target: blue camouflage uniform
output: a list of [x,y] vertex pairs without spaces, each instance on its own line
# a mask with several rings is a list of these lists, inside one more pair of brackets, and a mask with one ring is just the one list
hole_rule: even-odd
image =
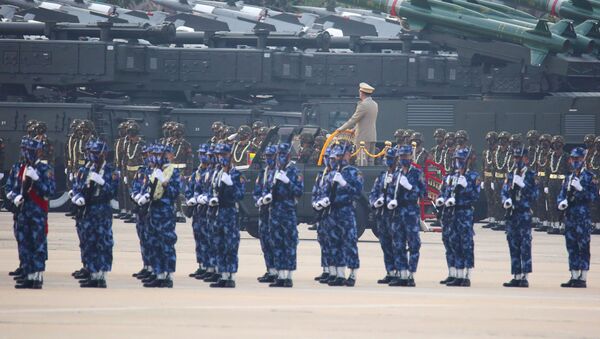
[[[375,180],[369,195],[369,205],[375,209],[375,220],[377,224],[379,242],[383,252],[384,264],[387,274],[391,275],[393,271],[398,269],[395,265],[393,256],[392,235],[390,220],[391,212],[386,206],[391,199],[388,195],[387,189],[391,184],[394,171],[389,169],[381,172]],[[397,155],[396,149],[391,147],[387,150],[386,157],[386,162],[395,163]],[[375,206],[380,203],[382,206]]]
[[24,238],[23,231],[25,230],[17,227],[17,216],[16,209],[13,204],[13,199],[17,196],[20,191],[20,182],[18,178],[20,169],[24,163],[23,161],[17,161],[11,168],[7,176],[5,184],[5,192],[7,192],[7,197],[6,206],[13,214],[13,232],[17,245],[19,264],[21,268],[25,260],[24,255],[23,257],[24,252],[23,245],[20,240]]
[[[264,167],[259,173],[256,179],[253,194],[253,198],[259,209],[259,213],[258,228],[260,244],[267,270],[275,269],[273,249],[271,246],[271,232],[269,226],[270,211],[269,206],[262,203],[262,198],[271,192],[274,173],[275,175],[274,158],[269,158]],[[268,146],[265,150],[263,154],[271,157],[276,154],[276,146]]]
[[331,247],[331,243],[327,231],[327,227],[325,226],[323,206],[317,206],[318,202],[325,197],[326,188],[330,185],[328,174],[331,170],[328,163],[329,159],[330,150],[328,147],[324,155],[324,157],[326,166],[322,172],[318,172],[315,181],[312,191],[312,207],[316,210],[318,215],[316,220],[317,226],[317,240],[320,246],[321,252],[321,267],[326,268],[333,266],[330,249]]
[[[337,267],[347,267],[351,269],[358,269],[360,266],[359,256],[357,243],[358,239],[354,202],[359,198],[362,192],[363,180],[362,174],[356,167],[346,164],[342,164],[338,170],[334,170],[329,174],[331,183],[327,189],[325,196],[330,197],[330,204],[325,222],[332,245],[331,250],[333,265]],[[346,151],[341,145],[335,145],[331,152],[331,157],[336,156],[343,155]],[[345,187],[333,181],[336,172],[339,172],[346,182]]]
[[[151,263],[148,256],[148,215],[141,215],[138,205],[136,215],[136,233],[137,233],[140,245],[140,251],[144,267],[150,267]],[[130,184],[130,197],[134,200],[142,195],[146,184],[152,171],[148,166],[145,160],[145,164],[139,167]]]
[[[51,166],[43,162],[34,155],[42,146],[41,142],[30,139],[28,143],[28,161],[21,166],[13,186],[13,192],[22,196],[24,200],[20,206],[17,206],[16,225],[17,229],[22,230],[17,232],[20,238],[18,241],[21,245],[23,261],[22,265],[23,273],[28,274],[32,274],[45,271],[45,263],[48,257],[47,244],[47,236],[48,226],[47,222],[48,214],[48,201],[55,192],[55,180],[53,170]],[[37,175],[37,180],[27,175],[27,167]],[[29,190],[25,191],[26,187],[23,189],[27,182],[29,185]]]
[[[240,233],[238,221],[238,202],[243,199],[245,182],[240,172],[229,163],[226,164],[222,162],[222,166],[216,177],[216,187],[213,188],[217,195],[212,197],[218,199],[218,204],[216,213],[214,233],[215,243],[215,248],[217,251],[217,266],[219,273],[236,273],[238,269],[238,252],[240,240]],[[215,153],[220,154],[227,154],[231,153],[231,146],[224,144],[220,144],[215,148]],[[230,186],[225,181],[228,175],[232,181]],[[227,166],[231,167],[226,171]]]
[[[598,197],[598,188],[594,181],[594,175],[588,170],[584,168],[580,170],[578,176],[573,172],[566,177],[562,184],[562,187],[557,199],[560,208],[561,201],[566,203],[564,218],[565,226],[565,237],[569,263],[569,270],[574,271],[588,272],[590,265],[590,236],[593,229],[590,214],[590,203],[594,202]],[[576,148],[571,152],[571,157],[578,157],[583,158],[585,153],[582,149]],[[578,181],[581,188],[581,190],[576,189],[574,181]]]
[[[402,271],[416,272],[419,260],[421,243],[419,234],[420,228],[420,211],[418,200],[423,197],[426,191],[426,187],[422,180],[422,171],[411,165],[408,159],[408,168],[406,173],[403,172],[403,167],[399,166],[393,176],[392,184],[387,187],[388,196],[392,199],[397,201],[397,207],[392,209],[390,218],[394,264],[395,269]],[[399,148],[400,154],[405,154],[410,155],[412,151],[411,145],[404,145]],[[407,181],[406,187],[400,184],[403,175]],[[389,210],[391,206],[383,206]]]
[[192,226],[195,243],[196,262],[201,266],[208,263],[208,258],[209,240],[207,230],[208,225],[207,216],[207,200],[201,199],[197,199],[207,192],[210,173],[208,165],[208,159],[206,155],[208,151],[208,145],[202,144],[198,151],[201,159],[201,163],[188,179],[185,192],[185,197],[188,202],[188,207],[193,208],[192,219]]
[[[216,235],[217,233],[217,225],[216,223],[217,219],[218,205],[212,206],[208,205],[207,212],[207,220],[208,226],[207,228],[209,236],[208,267],[216,270],[217,266],[218,254],[219,249]],[[221,170],[221,164],[214,163],[211,167],[209,174],[210,185],[207,194],[208,201],[209,200],[214,197],[218,197],[218,188],[219,178],[218,176]],[[216,156],[212,159],[216,160]]]
[[[460,177],[458,169],[454,175],[449,175],[445,181],[445,185],[440,196],[446,203],[444,209],[442,221],[444,227],[450,227],[450,231],[448,235],[447,244],[451,249],[450,259],[453,261],[453,267],[459,270],[470,269],[474,267],[474,243],[473,239],[474,235],[473,222],[473,205],[479,198],[480,191],[479,178],[479,174],[475,171],[467,169],[463,176],[466,183],[466,188],[458,184]],[[470,152],[468,149],[457,149],[453,157],[462,159],[464,167]],[[454,206],[448,206],[449,200],[454,200]]]
[[[181,186],[179,170],[169,163],[163,162],[160,168],[165,176],[165,182],[162,186],[162,194],[156,191],[154,195],[150,197],[150,202],[148,219],[149,253],[151,265],[155,273],[173,273],[176,269],[176,254],[175,245],[177,241],[175,213],[175,204],[179,196]],[[156,168],[150,176],[150,183],[154,182],[155,178]],[[145,195],[150,193],[151,185],[147,185]],[[161,185],[159,181],[157,188]]]
[[[535,181],[536,174],[525,166],[508,174],[501,192],[501,199],[504,206],[507,210],[506,227],[506,232],[511,260],[511,274],[516,275],[528,274],[532,272],[532,235],[531,231],[532,213],[531,207],[536,203],[538,197],[539,191]],[[527,153],[526,149],[517,148],[512,155],[521,156]],[[523,188],[514,183],[515,175],[523,179]]]
[[271,245],[273,252],[275,269],[279,271],[291,271],[296,270],[297,262],[297,253],[298,237],[296,211],[297,198],[302,196],[304,189],[303,179],[297,168],[293,162],[287,162],[290,149],[290,145],[286,143],[278,144],[278,153],[277,158],[278,166],[277,171],[288,178],[289,182],[285,182],[277,178],[277,172],[273,175],[272,190],[272,202],[270,207],[270,213],[269,226],[271,237]]
[[112,253],[113,244],[114,246],[112,227],[112,209],[109,201],[117,197],[119,178],[117,172],[111,164],[106,163],[96,171],[101,176],[104,181],[104,186],[97,183],[92,184],[88,178],[85,190],[90,189],[89,185],[93,185],[90,199],[86,199],[85,204],[85,211],[81,223],[82,232],[85,234],[84,251],[86,255],[87,268],[90,273],[103,272],[107,272],[111,271],[113,258]]

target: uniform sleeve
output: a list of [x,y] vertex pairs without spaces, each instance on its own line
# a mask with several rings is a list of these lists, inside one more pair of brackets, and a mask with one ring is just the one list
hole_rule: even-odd
[[343,170],[342,174],[347,183],[346,186],[342,187],[338,185],[337,189],[335,202],[342,204],[351,204],[362,191],[363,182],[362,175],[356,168],[348,168],[350,169]]
[[117,198],[118,191],[119,175],[118,171],[111,166],[109,167],[107,166],[105,170],[103,176],[104,181],[105,179],[105,184],[101,188],[100,196],[101,195],[109,199]]
[[409,178],[409,182],[413,187],[411,191],[410,192],[411,195],[414,194],[415,201],[421,198],[424,198],[426,194],[426,187],[421,170],[414,168],[416,169],[413,169],[411,177]]
[[304,184],[302,175],[300,175],[298,169],[294,167],[292,171],[288,171],[288,176],[290,180],[290,183],[289,188],[290,186],[292,196],[298,198],[302,196],[304,192]]
[[316,178],[315,177],[315,182],[312,189],[311,198],[312,203],[315,203],[321,199],[322,187],[321,189],[320,183],[321,179],[323,176],[323,172],[318,172]]
[[238,170],[232,169],[229,174],[230,174],[233,185],[229,186],[222,184],[222,194],[219,198],[220,200],[233,201],[239,201],[243,199],[244,195],[245,183],[245,179]]
[[478,179],[478,174],[475,172],[470,172],[466,177],[468,182],[467,187],[462,190],[461,193],[460,199],[463,204],[472,204],[479,199],[480,191],[480,186],[477,181]]
[[48,165],[44,165],[37,168],[40,173],[39,179],[33,183],[33,186],[39,194],[41,196],[47,199],[49,199],[54,195],[55,191],[55,181],[54,172],[52,166]]
[[509,197],[510,199],[510,184],[509,184],[512,180],[513,173],[508,173],[507,176],[507,180],[505,180],[500,193],[502,203],[504,203]]
[[263,170],[259,172],[255,181],[254,185],[253,194],[253,198],[256,203],[263,195],[263,187],[262,180],[263,180],[266,169],[263,169]]
[[185,186],[185,190],[184,195],[186,199],[190,199],[190,198],[194,197],[195,193],[197,171],[194,171],[191,175],[187,180],[187,182]]
[[386,173],[387,172],[381,172],[379,176],[375,179],[374,183],[369,195],[369,203],[372,207],[376,200],[383,196],[383,183]]
[[581,184],[583,186],[583,190],[581,191],[574,190],[574,202],[578,204],[587,204],[592,202],[596,200],[596,197],[598,193],[597,185],[593,181],[593,175],[586,171],[587,175],[583,176],[582,175]]
[[526,201],[532,204],[536,201],[539,195],[539,190],[535,181],[535,175],[532,171],[527,171],[525,178],[525,186],[521,190],[521,195],[524,196]]
[[338,128],[338,130],[345,130],[354,128],[355,125],[363,118],[367,111],[365,107],[362,103],[358,103],[355,112],[348,121]]
[[174,169],[171,177],[167,185],[164,189],[164,192],[163,197],[166,197],[173,200],[173,201],[179,196],[181,188],[181,178],[180,173],[178,169]]
[[560,192],[556,200],[556,204],[560,204],[559,203],[567,198],[567,191],[568,185],[567,180],[569,177],[567,176],[563,181],[562,183]]

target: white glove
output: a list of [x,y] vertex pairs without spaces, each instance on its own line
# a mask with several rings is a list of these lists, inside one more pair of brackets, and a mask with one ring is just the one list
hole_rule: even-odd
[[509,198],[504,201],[503,206],[506,209],[508,209],[512,207],[513,205],[512,200],[513,199]]
[[19,194],[20,195],[18,195],[14,198],[13,202],[16,207],[18,207],[24,202],[24,198],[23,196]]
[[437,207],[441,207],[443,206],[445,202],[443,198],[441,197],[440,197],[436,199],[435,204]]
[[35,181],[39,180],[39,175],[37,172],[37,170],[30,166],[28,166],[26,170],[26,176],[31,178],[34,182]]
[[85,205],[86,202],[84,198],[80,196],[78,196],[75,200],[75,205],[80,206],[80,207]]
[[91,172],[90,175],[90,180],[95,182],[101,186],[102,186],[105,184],[105,180],[102,177],[102,176],[95,172]]
[[68,175],[68,170],[66,167],[64,170],[64,174],[67,175]]
[[522,188],[525,186],[524,179],[524,177],[518,175],[514,175],[513,178],[513,180],[514,184],[515,184]]
[[456,202],[456,201],[454,197],[451,197],[445,201],[445,205],[446,207],[450,207],[455,206]]
[[153,175],[154,173],[154,176],[161,184],[165,182],[166,180],[166,179],[163,172],[159,169],[155,169]]
[[189,199],[188,199],[186,203],[187,206],[195,206],[197,203],[196,199],[193,197]]
[[544,187],[543,191],[544,191],[545,194],[549,194],[549,188],[548,187]]
[[321,203],[321,201],[317,201],[319,202],[313,203],[313,208],[317,210],[318,211],[322,210],[324,207]]
[[1,181],[4,177],[4,173],[0,172],[0,179]]
[[339,185],[343,187],[347,185],[347,183],[346,181],[341,174],[342,173],[336,172],[334,176],[333,181],[338,183]]
[[577,190],[579,192],[583,190],[583,186],[582,185],[581,186],[580,179],[576,177],[571,180],[571,186]]
[[197,197],[197,203],[201,205],[206,205],[208,202],[208,198],[206,194],[202,194]]
[[134,196],[133,197],[134,202],[138,203],[139,205],[139,201],[142,196],[142,195],[143,194],[139,193]]
[[490,185],[491,190],[495,190],[495,187],[494,182],[491,182]]
[[446,185],[451,186],[449,185],[453,185],[452,184],[453,177],[451,176],[447,176],[446,179]]
[[391,210],[395,209],[398,205],[398,203],[396,199],[391,200],[387,205],[387,207],[390,211]]
[[273,199],[272,195],[273,194],[269,193],[264,196],[263,197],[262,201],[264,205],[267,205],[271,203]]
[[558,206],[558,209],[562,211],[567,209],[568,205],[568,204],[567,200],[564,200],[560,202]]
[[128,180],[127,176],[123,176],[123,182],[124,184],[128,184]]
[[[263,198],[261,197],[257,199],[256,203],[256,207],[261,207],[263,204]],[[313,206],[314,208],[314,205]]]
[[13,201],[14,199],[17,195],[16,193],[11,191],[12,192],[9,192],[6,196],[7,200]]
[[393,178],[393,174],[386,174],[385,181],[384,179],[385,184],[389,184],[392,183]]
[[373,204],[374,207],[377,208],[381,208],[384,204],[384,199],[385,198],[381,197],[377,199]]
[[73,181],[74,179],[74,174],[73,173],[69,173],[69,181]]
[[275,179],[281,181],[286,184],[288,184],[290,181],[288,177],[285,172],[281,171],[277,171],[277,172],[275,175]]
[[484,190],[484,182],[481,182],[480,185],[480,189],[483,190]]
[[468,187],[467,186],[467,181],[465,176],[461,175],[458,179],[457,184],[458,185],[462,186],[464,188]]
[[228,173],[223,172],[221,176],[221,182],[228,186],[232,186],[233,184],[231,177]]
[[327,207],[330,206],[331,203],[329,198],[327,197],[326,197],[322,199],[321,198],[320,202],[323,207]]
[[406,189],[410,191],[413,187],[409,182],[406,176],[401,176],[399,183]]
[[138,199],[138,205],[141,206],[146,205],[144,204],[148,203],[150,198],[149,193],[147,193],[143,195]]
[[209,202],[209,206],[213,207],[219,205],[219,199],[216,197],[212,197],[214,198],[211,198]]

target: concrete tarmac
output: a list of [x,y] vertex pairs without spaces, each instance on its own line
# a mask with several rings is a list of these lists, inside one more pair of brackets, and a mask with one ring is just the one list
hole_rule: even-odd
[[14,290],[12,278],[6,274],[17,266],[16,246],[13,235],[11,213],[0,212],[0,338],[186,338],[215,337],[252,338],[324,338],[477,337],[535,337],[600,338],[600,272],[599,268],[600,237],[592,235],[592,265],[587,289],[563,289],[558,286],[569,278],[564,236],[534,233],[533,250],[533,271],[529,289],[510,289],[502,287],[502,283],[510,279],[510,263],[505,234],[476,227],[476,266],[470,288],[448,287],[438,284],[447,274],[440,233],[422,233],[421,259],[416,277],[417,288],[390,287],[376,284],[376,280],[384,275],[381,248],[370,230],[366,231],[359,244],[361,264],[356,287],[330,287],[316,283],[312,278],[320,273],[319,250],[315,231],[307,231],[307,225],[300,225],[299,262],[292,289],[274,289],[255,281],[265,271],[258,240],[243,232],[240,250],[240,268],[235,289],[211,289],[204,283],[186,276],[196,269],[191,222],[177,224],[177,267],[173,289],[145,289],[131,274],[142,267],[135,225],[115,220],[113,226],[115,242],[113,271],[108,274],[108,289],[81,289],[69,273],[81,267],[74,221],[58,213],[50,214],[49,254],[43,290]]

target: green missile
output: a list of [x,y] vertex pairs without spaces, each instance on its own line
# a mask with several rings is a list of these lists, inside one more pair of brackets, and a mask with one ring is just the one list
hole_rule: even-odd
[[510,23],[492,19],[475,11],[457,5],[436,0],[342,0],[342,2],[352,5],[386,12],[393,16],[404,18],[411,30],[420,31],[426,28],[443,32],[450,30],[456,30],[472,36],[506,41],[526,46],[530,51],[530,64],[535,65],[541,65],[549,52],[559,53],[567,51],[571,48],[570,40],[552,33],[546,20],[539,20],[533,29]]
[[521,6],[546,12],[551,15],[561,18],[570,19],[576,23],[580,23],[589,19],[596,20],[600,20],[600,2],[597,0],[503,0],[507,4]]

